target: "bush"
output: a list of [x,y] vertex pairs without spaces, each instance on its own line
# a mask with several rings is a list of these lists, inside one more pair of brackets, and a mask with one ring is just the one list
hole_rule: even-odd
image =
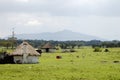
[[73,49],[70,49],[70,52],[77,52]]
[[94,50],[94,52],[101,52],[102,51],[100,47],[95,47]]
[[105,49],[104,52],[109,52],[109,50],[107,49]]

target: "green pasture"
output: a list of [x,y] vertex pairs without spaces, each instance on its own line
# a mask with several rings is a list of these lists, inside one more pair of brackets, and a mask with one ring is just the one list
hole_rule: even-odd
[[[0,80],[120,80],[120,48],[114,48],[108,49],[111,51],[109,52],[104,52],[103,53],[104,49],[102,49],[102,52],[93,52],[93,49],[91,48],[84,48],[80,49],[76,49],[77,52],[71,53],[60,53],[60,51],[59,51],[55,53],[43,53],[41,57],[40,56],[39,64],[0,64]],[[59,59],[56,59],[56,56],[60,56],[63,58]],[[114,63],[114,61],[119,61],[116,63]]]

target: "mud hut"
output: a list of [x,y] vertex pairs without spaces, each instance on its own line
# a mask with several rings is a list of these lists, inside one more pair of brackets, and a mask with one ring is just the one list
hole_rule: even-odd
[[46,43],[42,48],[44,53],[45,52],[55,52],[55,47],[48,42],[49,43]]
[[23,43],[19,45],[13,53],[12,53],[14,60],[15,63],[38,63],[39,62],[39,58],[40,54],[28,43],[24,41]]

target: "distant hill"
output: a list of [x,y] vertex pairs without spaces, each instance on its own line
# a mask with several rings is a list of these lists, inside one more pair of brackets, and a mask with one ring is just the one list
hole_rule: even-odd
[[65,30],[61,31],[52,33],[48,32],[36,34],[16,34],[17,39],[27,39],[36,40],[34,39],[41,40],[56,40],[60,41],[73,40],[83,40],[87,41],[92,40],[104,40],[104,39],[94,36],[83,34],[77,32],[73,32],[69,30]]

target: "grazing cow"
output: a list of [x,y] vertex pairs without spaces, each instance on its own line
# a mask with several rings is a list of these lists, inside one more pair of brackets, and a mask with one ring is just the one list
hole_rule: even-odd
[[112,61],[115,63],[119,63],[119,61]]
[[56,59],[61,59],[63,57],[61,56],[56,56]]

